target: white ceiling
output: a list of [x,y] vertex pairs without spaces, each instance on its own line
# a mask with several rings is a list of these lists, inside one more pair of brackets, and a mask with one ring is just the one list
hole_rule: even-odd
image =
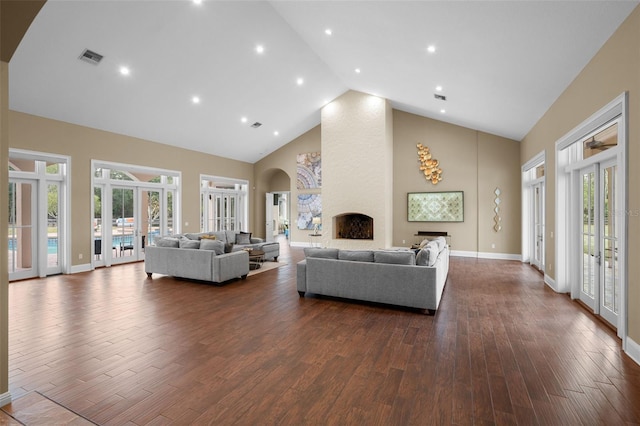
[[[389,98],[394,108],[511,138],[520,141],[634,8],[639,1],[458,1],[204,1],[199,6],[188,0],[160,1],[49,0],[36,18],[10,62],[10,109],[253,163],[320,123],[320,107],[350,89]],[[77,59],[86,47],[105,56],[98,66]],[[445,102],[434,99],[435,86],[442,85]],[[118,71],[123,64],[132,70],[129,76],[121,76]],[[200,96],[201,104],[192,104],[191,97]],[[249,125],[257,121],[264,124],[256,130]],[[264,54],[256,53],[256,45],[264,46]],[[436,46],[436,53],[426,52],[429,45]],[[331,27],[333,35],[324,34]]]

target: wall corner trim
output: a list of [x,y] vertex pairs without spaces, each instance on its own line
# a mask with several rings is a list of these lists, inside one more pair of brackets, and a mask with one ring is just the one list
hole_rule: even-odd
[[546,274],[544,274],[544,282],[553,290],[558,293],[559,293],[555,280],[548,275]]
[[0,394],[0,407],[2,407],[12,402],[12,398],[10,392],[5,392],[7,393]]
[[640,344],[639,344],[629,337],[627,335],[626,339],[625,352],[636,364],[640,365]]

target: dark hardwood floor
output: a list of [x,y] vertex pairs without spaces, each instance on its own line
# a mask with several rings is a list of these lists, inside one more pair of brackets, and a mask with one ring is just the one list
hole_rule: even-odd
[[538,272],[518,262],[453,258],[440,310],[433,317],[406,309],[309,296],[299,299],[295,282],[295,263],[303,257],[301,248],[283,249],[280,260],[288,265],[222,287],[158,276],[148,280],[141,263],[100,269],[93,272],[10,283],[10,390],[14,399],[34,391],[96,423],[108,425],[185,424],[277,424],[396,425],[460,424],[619,425],[640,423],[640,367],[624,354],[614,333],[570,299],[547,288]]

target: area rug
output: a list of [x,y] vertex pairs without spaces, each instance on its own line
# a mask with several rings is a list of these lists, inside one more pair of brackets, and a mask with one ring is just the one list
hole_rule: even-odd
[[286,263],[282,262],[277,262],[267,261],[262,263],[260,268],[258,269],[249,271],[248,275],[249,277],[260,273],[279,268],[280,267],[286,265]]

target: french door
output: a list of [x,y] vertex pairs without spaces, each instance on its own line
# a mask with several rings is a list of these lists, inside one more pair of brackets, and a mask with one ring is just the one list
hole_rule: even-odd
[[38,246],[36,238],[38,234],[37,223],[37,180],[15,179],[9,178],[9,194],[8,253],[9,280],[14,280],[30,278],[38,276]]
[[618,256],[619,229],[616,216],[617,196],[617,167],[615,161],[597,163],[588,167],[581,169],[579,174],[580,180],[582,213],[580,254],[581,260],[581,278],[579,299],[612,325],[617,328],[620,303],[620,280]]
[[202,201],[202,225],[201,229],[206,232],[226,230],[241,230],[241,225],[239,220],[241,205],[239,194],[231,192],[228,193],[224,192],[204,191],[201,193]]
[[533,210],[532,219],[532,251],[531,264],[544,272],[544,255],[545,249],[544,234],[545,230],[544,221],[544,182],[538,182],[532,186],[532,206]]
[[162,225],[162,212],[164,211],[163,190],[154,188],[122,186],[115,185],[111,187],[112,203],[111,250],[113,264],[135,261],[144,260],[144,250],[146,245],[152,244],[157,237],[161,235]]

